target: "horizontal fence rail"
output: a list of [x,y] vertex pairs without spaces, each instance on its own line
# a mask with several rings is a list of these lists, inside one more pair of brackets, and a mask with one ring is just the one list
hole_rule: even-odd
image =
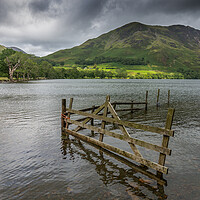
[[142,130],[147,131],[164,135],[170,136],[174,136],[174,131],[169,129],[167,129],[156,127],[146,125],[132,122],[128,121],[119,120],[102,116],[100,115],[96,115],[92,113],[87,113],[82,111],[70,109],[67,108],[66,111],[69,111],[67,112],[77,114],[79,115],[86,116],[90,118],[101,120],[103,120],[107,122],[113,123],[126,126],[130,128],[133,128]]

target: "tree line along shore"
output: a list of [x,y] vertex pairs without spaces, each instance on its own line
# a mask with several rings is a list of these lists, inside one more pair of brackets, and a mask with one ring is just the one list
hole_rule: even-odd
[[[110,59],[110,58],[101,59],[97,58],[89,63],[79,60],[74,64],[66,66],[64,62],[60,62],[56,63],[51,61],[28,54],[25,54],[21,52],[17,52],[11,49],[4,49],[0,54],[0,82],[14,82],[34,80],[41,79],[200,79],[200,73],[189,69],[185,70],[180,68],[175,72],[165,72],[157,70],[153,70],[153,66],[152,68],[142,60],[137,60],[137,61],[122,59],[118,59],[118,64],[115,58]],[[106,63],[114,60],[115,63]],[[138,66],[134,70],[134,64]]]

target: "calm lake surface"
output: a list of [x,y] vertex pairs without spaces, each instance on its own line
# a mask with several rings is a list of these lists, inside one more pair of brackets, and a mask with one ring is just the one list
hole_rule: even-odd
[[[80,200],[113,199],[170,199],[199,200],[200,194],[200,80],[45,80],[19,84],[0,84],[0,199],[76,199]],[[61,136],[60,116],[61,112],[61,99],[66,98],[68,105],[70,96],[74,98],[73,109],[79,109],[103,104],[108,93],[111,97],[111,101],[145,101],[145,90],[149,91],[149,102],[147,114],[142,110],[131,114],[118,113],[122,119],[161,127],[165,127],[166,116],[168,108],[167,101],[167,91],[171,90],[170,106],[176,109],[172,128],[175,132],[175,136],[170,138],[169,147],[172,151],[172,156],[167,156],[166,165],[169,169],[169,173],[163,177],[167,180],[167,185],[160,191],[156,188],[157,184],[154,180],[141,181],[147,179],[143,174],[135,171],[126,165],[113,158],[84,142],[79,142],[72,137],[63,143]],[[161,144],[161,135],[145,133],[128,130],[133,137],[157,144]],[[127,145],[109,137],[105,137],[105,142],[119,147],[128,151]],[[141,149],[142,154],[147,158],[157,161],[159,155],[152,151]],[[156,97],[158,88],[160,88],[160,107],[156,109]],[[107,128],[115,129],[110,124]],[[91,134],[84,131],[85,134]]]

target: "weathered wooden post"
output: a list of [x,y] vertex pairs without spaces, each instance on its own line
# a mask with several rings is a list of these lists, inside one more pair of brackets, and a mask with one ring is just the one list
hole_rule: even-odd
[[[91,126],[94,126],[94,118],[91,118]],[[92,108],[91,113],[93,113],[95,109],[95,104]],[[92,130],[91,129],[91,134],[94,135],[94,131]]]
[[168,106],[170,102],[170,90],[168,90]]
[[65,129],[66,124],[65,120],[64,115],[66,112],[66,99],[62,99],[62,106],[61,119],[61,131],[63,132],[64,127]]
[[133,113],[133,101],[131,101],[132,105],[131,103],[131,113]]
[[148,91],[146,91],[146,97],[145,104],[146,102],[145,107],[145,111],[147,111],[148,99]]
[[[175,109],[173,108],[169,108],[168,110],[166,123],[165,128],[165,129],[170,130],[171,130],[173,120]],[[163,166],[165,165],[166,155],[167,154],[160,153],[158,164],[159,164]],[[167,148],[168,148],[169,140],[170,136],[164,135],[163,136],[162,147]],[[158,176],[162,177],[162,173],[158,172],[158,174],[157,172]]]
[[158,107],[159,105],[159,99],[160,93],[160,89],[158,89],[157,100],[156,106]]
[[[70,98],[69,109],[72,109],[73,99],[74,98]],[[70,118],[71,113],[69,112],[68,111],[67,119],[71,119]],[[68,129],[69,125],[69,122],[68,124],[67,122],[65,127]]]
[[[104,110],[103,117],[107,117],[108,109],[108,104],[110,101],[110,96],[107,96],[106,99]],[[99,141],[103,142],[103,140],[104,134],[100,133],[99,140]],[[102,121],[101,128],[104,129],[105,129],[106,122],[104,121]]]
[[113,104],[114,111],[115,109],[116,111],[116,104],[117,106],[116,102],[116,100]]

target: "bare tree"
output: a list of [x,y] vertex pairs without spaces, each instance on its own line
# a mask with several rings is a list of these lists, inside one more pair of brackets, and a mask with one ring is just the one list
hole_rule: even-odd
[[17,63],[13,64],[9,59],[10,58],[6,57],[6,61],[8,65],[9,69],[9,77],[11,82],[14,82],[13,77],[14,72],[21,64],[20,59],[18,59]]
[[22,55],[25,55],[21,52],[16,52],[16,53],[9,56],[6,56],[6,57],[5,61],[8,66],[9,72],[9,77],[11,82],[14,82],[13,75],[14,73],[17,69],[18,68],[22,65],[24,61],[23,57],[25,57]]

